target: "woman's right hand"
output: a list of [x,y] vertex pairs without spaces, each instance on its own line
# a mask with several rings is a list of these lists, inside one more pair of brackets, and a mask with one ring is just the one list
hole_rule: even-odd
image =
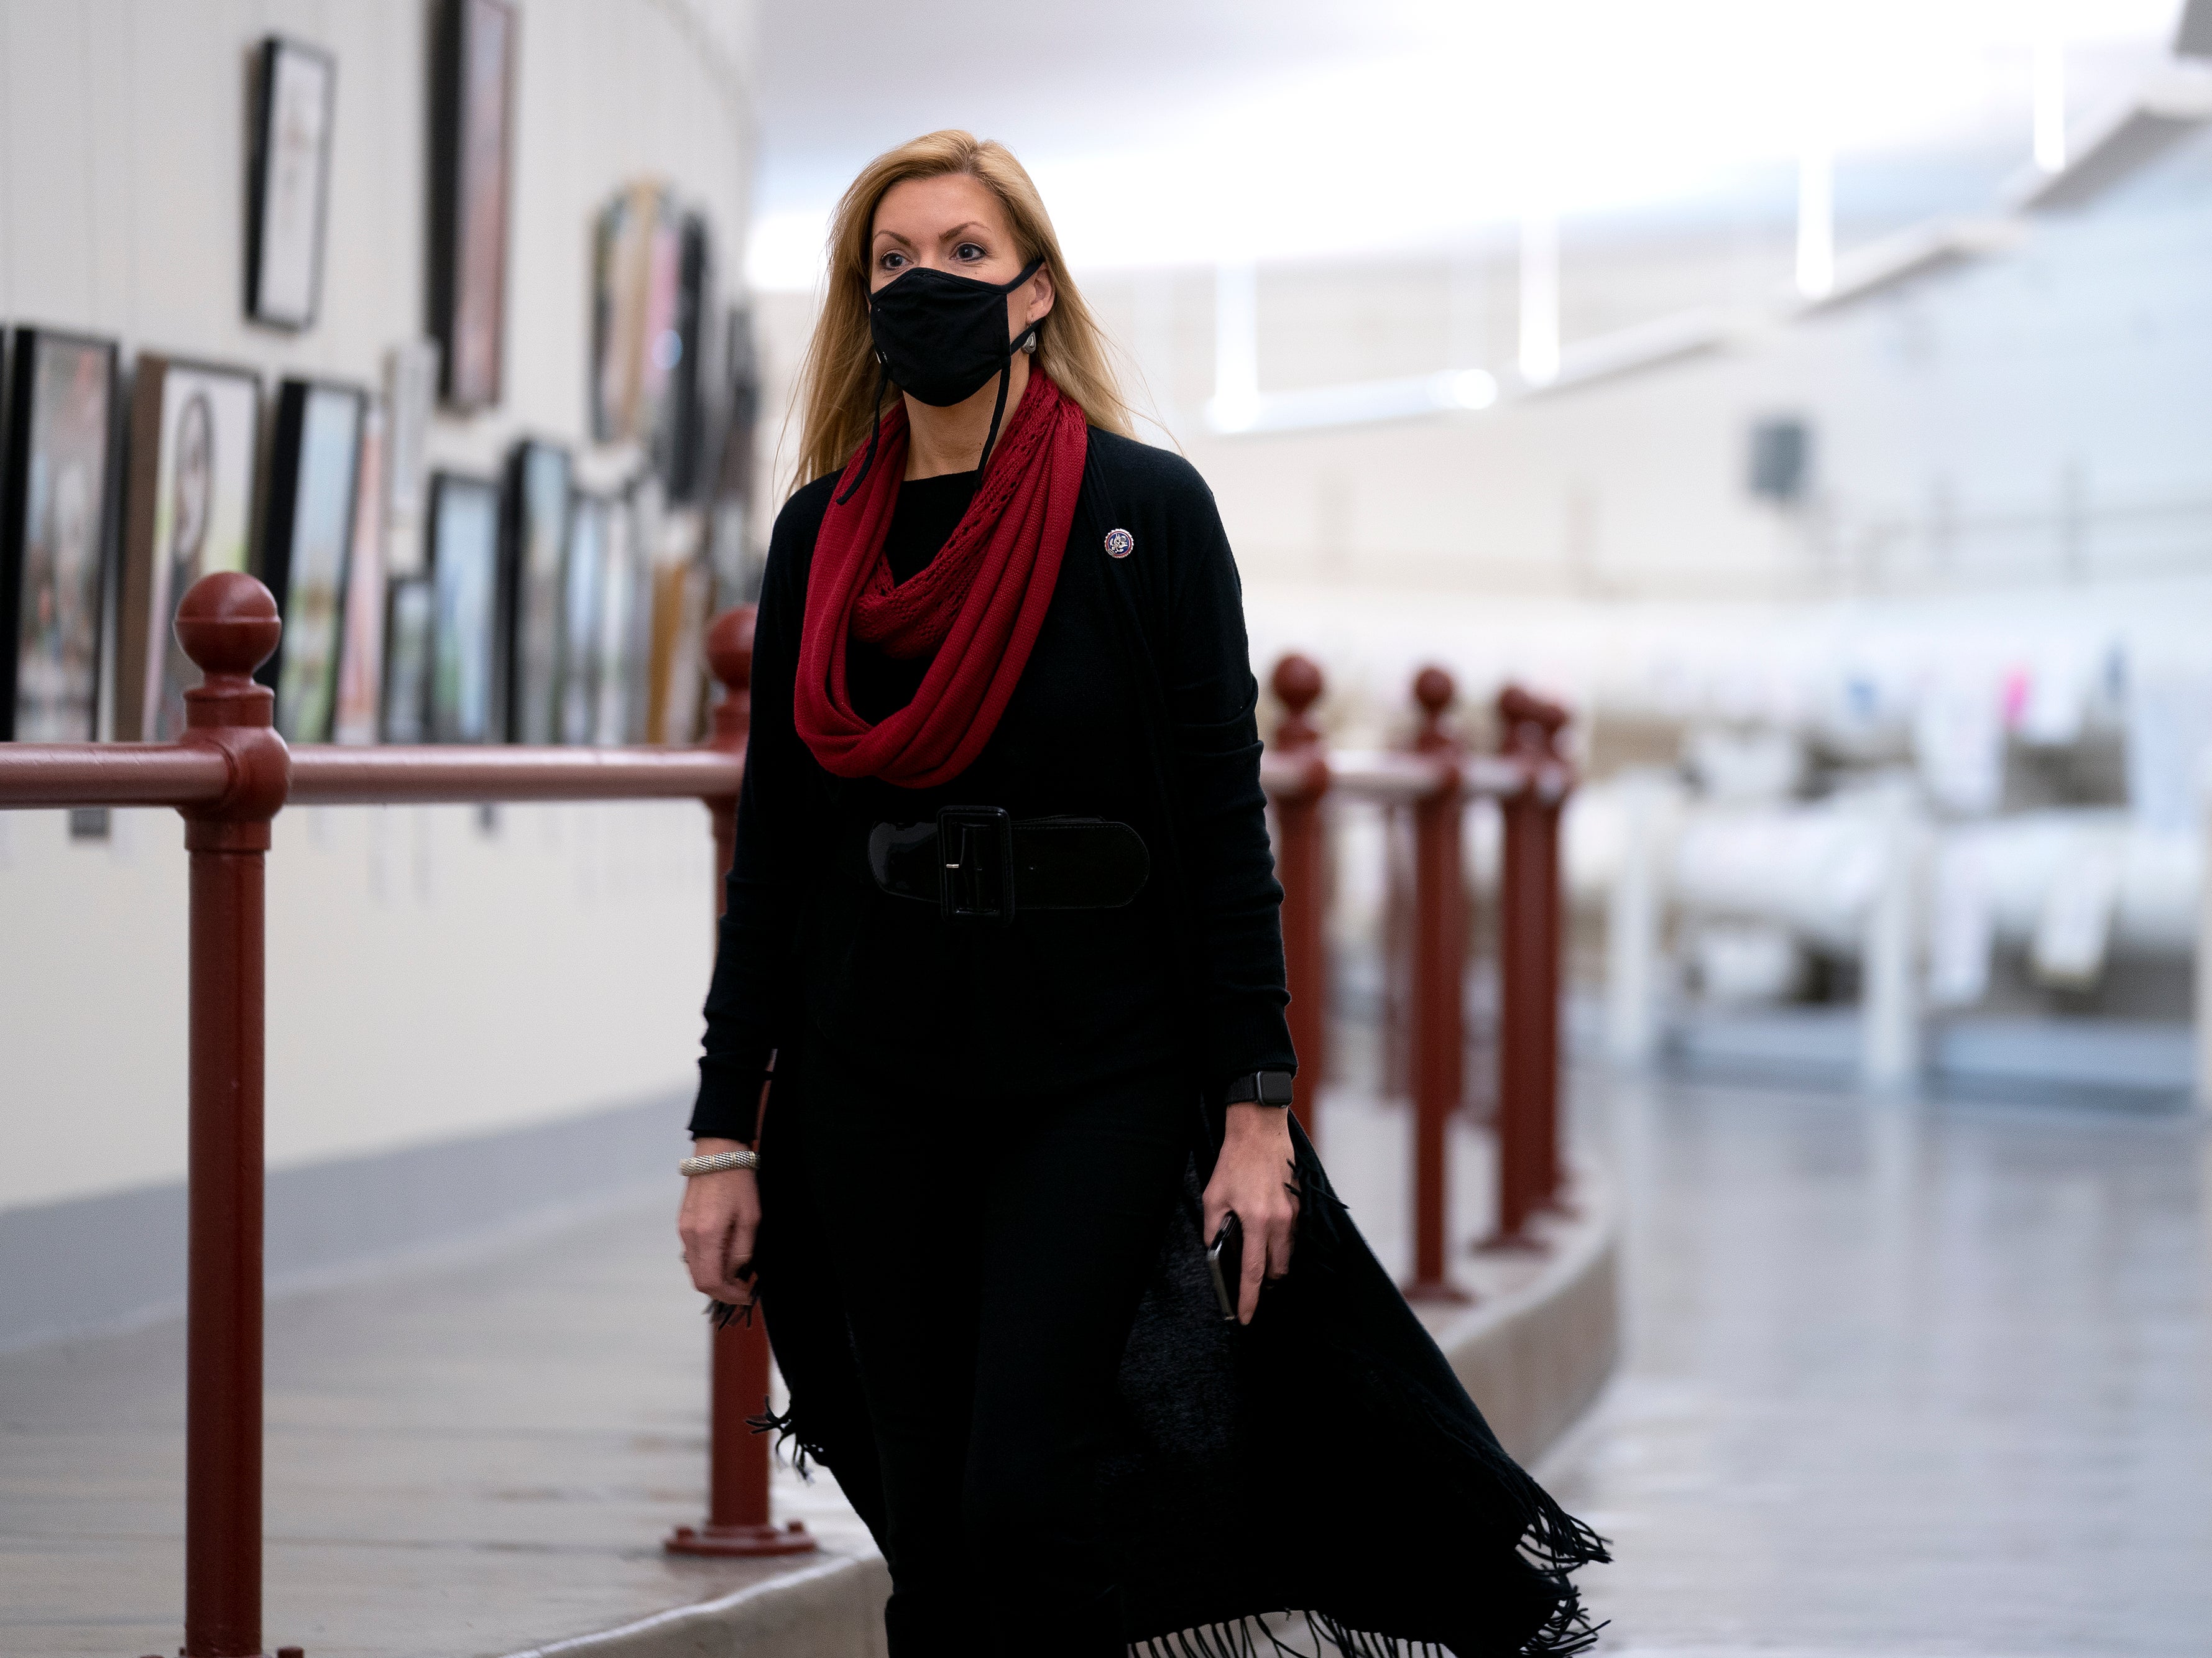
[[[755,1170],[735,1169],[689,1177],[678,1218],[678,1230],[692,1283],[703,1295],[740,1308],[750,1307],[755,1296],[749,1272],[760,1217],[760,1204]],[[705,1156],[743,1149],[744,1142],[702,1136],[695,1141],[694,1155]]]

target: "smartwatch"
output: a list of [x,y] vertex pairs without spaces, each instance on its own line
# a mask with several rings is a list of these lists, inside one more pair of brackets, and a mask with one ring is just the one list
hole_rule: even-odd
[[1273,1107],[1287,1107],[1291,1103],[1293,1072],[1284,1070],[1265,1070],[1243,1074],[1231,1079],[1224,1090],[1224,1104],[1253,1102]]

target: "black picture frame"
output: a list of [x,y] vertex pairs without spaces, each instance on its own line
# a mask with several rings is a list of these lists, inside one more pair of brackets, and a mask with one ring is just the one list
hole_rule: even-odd
[[90,741],[98,738],[118,465],[118,348],[112,340],[40,327],[15,328],[6,343],[4,428],[0,429],[0,740]]
[[677,338],[676,361],[671,367],[663,418],[661,469],[671,505],[690,504],[699,498],[707,469],[706,336],[710,318],[709,290],[713,274],[712,246],[706,221],[696,213],[686,213],[682,220],[674,330]]
[[713,577],[710,613],[758,598],[762,569],[753,555],[750,531],[762,390],[759,353],[750,307],[732,307],[721,331],[723,367],[714,438],[712,484],[706,507],[708,556]]
[[216,571],[254,569],[264,453],[263,381],[251,367],[198,361],[141,349],[132,363],[125,455],[112,733],[120,741],[174,741],[185,727],[184,690],[199,682],[198,670],[185,657],[173,634],[176,607],[197,578]]
[[324,743],[331,740],[361,465],[362,442],[369,406],[368,392],[356,385],[296,378],[282,380],[276,398],[262,543],[261,578],[276,600],[284,624],[277,649],[256,675],[276,692],[275,717],[278,732],[289,742]]
[[440,394],[447,404],[462,411],[495,406],[502,395],[506,273],[512,194],[514,66],[519,17],[511,0],[441,0],[433,56],[428,307],[432,332],[441,347]]
[[387,586],[380,738],[388,744],[419,744],[428,740],[434,598],[428,578],[418,575],[392,578]]
[[295,38],[272,34],[264,39],[256,54],[256,104],[249,182],[245,299],[246,315],[255,322],[297,331],[312,327],[318,318],[323,269],[335,111],[337,60],[331,52]]
[[559,677],[563,586],[574,489],[572,458],[566,447],[527,439],[514,446],[506,471],[501,610],[506,677],[507,736],[510,742],[540,744],[556,742],[560,726]]
[[611,503],[599,601],[598,656],[598,705],[593,741],[609,746],[642,743],[646,738],[651,683],[653,545],[662,509],[657,478],[645,473]]
[[436,743],[483,744],[501,741],[505,732],[501,616],[501,489],[489,479],[440,471],[433,476],[427,549],[434,603],[428,721],[429,739]]
[[589,744],[595,740],[599,696],[600,659],[599,640],[601,599],[605,584],[610,525],[616,503],[599,495],[579,494],[573,498],[563,564],[559,663],[556,686],[559,711],[556,740],[567,744]]

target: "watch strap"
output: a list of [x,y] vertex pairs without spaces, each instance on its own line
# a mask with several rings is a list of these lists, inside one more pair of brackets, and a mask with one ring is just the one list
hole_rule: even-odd
[[1246,1102],[1287,1108],[1292,1100],[1292,1073],[1285,1070],[1267,1070],[1243,1073],[1231,1079],[1224,1091],[1224,1099],[1226,1104]]

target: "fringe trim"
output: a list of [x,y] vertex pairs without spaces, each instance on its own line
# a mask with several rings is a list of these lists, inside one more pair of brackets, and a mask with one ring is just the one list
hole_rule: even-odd
[[[1328,1613],[1309,1610],[1297,1614],[1285,1608],[1285,1618],[1303,1617],[1311,1649],[1288,1643],[1257,1616],[1204,1625],[1128,1644],[1129,1658],[1328,1658],[1331,1650],[1345,1658],[1455,1658],[1450,1649],[1441,1644],[1350,1629]],[[1518,1658],[1574,1658],[1593,1647],[1604,1624],[1591,1625],[1571,1584],[1551,1618],[1518,1649]],[[1258,1642],[1268,1643],[1264,1654]]]
[[747,1426],[755,1433],[774,1432],[777,1436],[773,1450],[775,1454],[783,1454],[787,1444],[796,1447],[788,1453],[790,1464],[801,1479],[811,1484],[814,1466],[829,1467],[830,1462],[821,1446],[807,1438],[799,1424],[795,1406],[779,1415],[764,1398],[762,1412],[746,1418]]

